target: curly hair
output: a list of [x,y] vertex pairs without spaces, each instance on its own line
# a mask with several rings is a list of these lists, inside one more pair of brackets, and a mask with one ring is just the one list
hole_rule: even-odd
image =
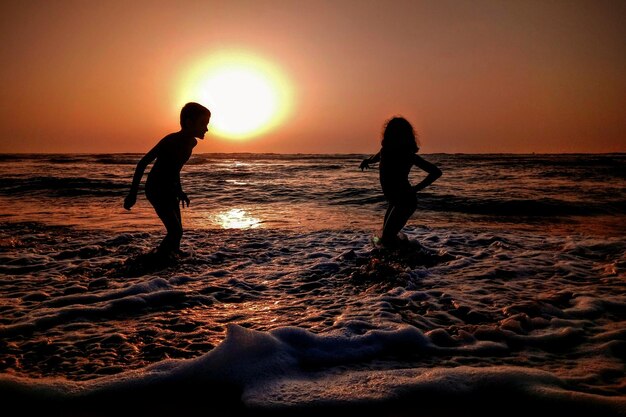
[[384,126],[383,137],[381,143],[382,148],[394,151],[408,152],[415,153],[419,151],[419,142],[412,125],[403,117],[396,116],[387,121]]

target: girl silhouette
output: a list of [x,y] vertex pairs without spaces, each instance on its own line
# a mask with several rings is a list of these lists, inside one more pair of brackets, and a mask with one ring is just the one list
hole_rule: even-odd
[[[417,206],[417,200],[416,193],[430,185],[442,175],[441,169],[417,155],[419,148],[415,133],[411,124],[404,117],[394,117],[385,124],[381,148],[377,154],[363,160],[360,166],[361,170],[368,169],[369,165],[380,161],[380,183],[388,205],[384,218],[380,243],[386,246],[393,246],[400,242],[399,233],[414,212]],[[413,164],[429,174],[421,182],[413,186],[408,179],[409,173]]]

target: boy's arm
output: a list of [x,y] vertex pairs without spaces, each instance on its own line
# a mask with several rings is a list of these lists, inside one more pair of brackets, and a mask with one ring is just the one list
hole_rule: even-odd
[[378,152],[378,153],[370,157],[363,160],[360,165],[360,169],[363,170],[369,168],[369,164],[371,164],[376,163],[380,161],[380,152]]
[[137,165],[134,173],[130,191],[124,202],[124,208],[128,210],[135,204],[140,182],[143,176],[144,172],[146,168],[157,156],[158,150],[160,143],[159,143],[147,153],[142,158]]
[[177,189],[179,201],[180,201],[183,208],[185,207],[185,203],[186,204],[188,208],[190,201],[188,197],[182,188],[182,184],[180,178],[180,173],[178,173],[177,184]]
[[442,175],[442,171],[436,166],[420,157],[419,155],[415,154],[414,160],[414,164],[421,169],[428,173],[427,177],[425,178],[419,183],[413,187],[413,191],[417,192],[425,188],[430,185]]

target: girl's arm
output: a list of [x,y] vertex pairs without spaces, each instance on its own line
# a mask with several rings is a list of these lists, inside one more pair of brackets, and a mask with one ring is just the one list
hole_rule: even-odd
[[413,191],[417,192],[425,188],[430,185],[442,175],[442,171],[436,166],[420,157],[419,155],[415,154],[414,160],[414,164],[421,169],[428,173],[427,177],[425,178],[419,183],[413,187]]
[[380,161],[380,152],[378,152],[378,153],[370,157],[365,159],[361,162],[360,167],[361,170],[368,169],[370,164],[376,163]]
[[124,202],[124,208],[128,210],[135,204],[140,183],[146,168],[156,157],[158,153],[159,143],[147,153],[142,158],[138,163],[135,170],[132,182],[130,191]]

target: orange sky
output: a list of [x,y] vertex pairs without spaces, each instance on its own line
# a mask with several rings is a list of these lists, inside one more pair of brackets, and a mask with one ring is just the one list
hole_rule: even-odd
[[626,152],[626,2],[622,1],[317,1],[104,1],[13,1],[0,4],[0,80],[0,152],[145,152],[167,133],[178,129],[177,101],[183,76],[193,64],[217,51],[234,49],[250,51],[277,66],[293,86],[292,112],[281,125],[255,138],[235,141],[209,135],[194,152],[371,153],[377,151],[382,123],[393,114],[405,115],[420,133],[423,153],[558,152]]

